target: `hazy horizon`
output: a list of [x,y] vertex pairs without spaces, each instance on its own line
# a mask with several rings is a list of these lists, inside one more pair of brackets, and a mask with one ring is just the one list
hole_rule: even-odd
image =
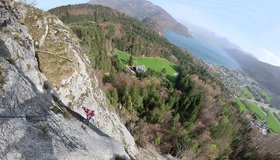
[[[280,42],[280,9],[280,1],[273,0],[269,0],[265,2],[260,0],[249,0],[245,1],[239,0],[219,1],[211,0],[167,0],[163,1],[159,0],[149,0],[153,3],[162,7],[179,21],[187,27],[186,22],[205,28],[222,36],[225,37],[235,44],[239,46],[246,51],[249,52],[260,60],[274,65],[280,66],[280,45],[276,42]],[[76,1],[78,0],[64,0],[56,1],[52,0],[48,1],[41,0],[37,0],[37,7],[46,10],[62,5],[82,3],[88,2],[88,0]]]
[[280,66],[280,45],[277,43],[280,42],[280,1],[274,0],[260,1],[262,0],[246,0],[248,1],[238,0],[219,1],[213,0],[167,0],[163,1],[159,0],[149,0],[153,3],[162,7],[179,21],[185,25],[184,21],[207,29],[229,39],[230,41],[239,46],[246,51],[252,54],[260,60],[275,65]]

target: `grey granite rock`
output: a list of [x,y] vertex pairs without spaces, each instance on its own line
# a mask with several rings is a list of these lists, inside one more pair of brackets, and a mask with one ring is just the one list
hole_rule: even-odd
[[[39,69],[38,59],[36,58],[34,42],[32,36],[30,36],[28,28],[20,23],[25,15],[17,16],[16,12],[21,13],[21,11],[6,1],[0,1],[0,12],[6,15],[0,17],[1,32],[0,33],[0,62],[1,76],[4,80],[4,84],[0,87],[0,155],[1,159],[108,159],[114,159],[117,155],[129,159],[126,149],[133,157],[137,151],[133,138],[115,114],[108,111],[96,98],[106,99],[103,94],[92,81],[93,75],[89,75],[88,61],[86,56],[82,54],[77,42],[67,42],[70,50],[73,50],[73,56],[79,67],[71,76],[65,78],[61,83],[67,84],[62,87],[46,89],[44,85],[48,79]],[[81,105],[86,105],[96,110],[96,126],[84,124],[83,119],[81,115],[84,115],[80,108]],[[64,109],[71,100],[72,105],[71,107],[75,112]],[[74,99],[70,100],[67,95],[74,93]],[[53,112],[58,106],[63,112]],[[57,99],[61,100],[63,105],[58,105]],[[45,37],[43,37],[41,42],[43,46]],[[97,90],[101,93],[96,95]],[[70,32],[66,30],[71,38]],[[59,20],[56,21],[63,25]],[[104,105],[108,105],[105,101]]]

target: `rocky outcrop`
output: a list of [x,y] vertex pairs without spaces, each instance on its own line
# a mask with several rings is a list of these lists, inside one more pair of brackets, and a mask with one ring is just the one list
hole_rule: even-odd
[[[129,159],[128,154],[133,157],[138,153],[134,140],[132,136],[121,122],[117,115],[108,109],[108,103],[103,93],[98,87],[94,72],[90,66],[87,56],[83,53],[78,40],[60,20],[53,16],[34,8],[10,1],[0,1],[0,9],[1,13],[0,24],[1,28],[0,39],[0,63],[1,78],[2,76],[5,84],[1,85],[0,110],[0,157],[7,159],[34,159],[38,158],[43,159],[112,159],[118,155]],[[59,106],[54,100],[61,100],[62,104],[83,116],[82,106],[94,109],[96,114],[95,119],[96,127],[83,125],[82,119],[78,119],[66,111],[60,112],[63,106]],[[51,88],[46,89],[45,84],[48,80]],[[54,94],[57,97],[53,99]]]
[[128,158],[128,157],[122,145],[108,136],[106,135],[96,128],[87,127],[81,128],[82,122],[78,121],[75,117],[68,115],[67,118],[61,114],[55,114],[50,109],[54,104],[51,94],[46,91],[42,92],[38,91],[36,86],[25,73],[20,71],[17,67],[0,57],[1,67],[4,71],[5,83],[2,94],[0,107],[1,111],[0,116],[1,121],[0,128],[0,157],[6,159],[98,159],[111,159],[118,155]]

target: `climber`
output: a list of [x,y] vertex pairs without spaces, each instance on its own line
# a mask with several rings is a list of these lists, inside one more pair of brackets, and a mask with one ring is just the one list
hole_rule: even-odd
[[94,114],[94,111],[86,108],[85,107],[81,107],[83,108],[85,112],[87,117],[85,121],[88,123],[89,123],[89,121],[93,118]]

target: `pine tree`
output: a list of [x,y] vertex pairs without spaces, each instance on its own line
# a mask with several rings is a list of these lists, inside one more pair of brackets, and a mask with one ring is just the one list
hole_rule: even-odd
[[117,107],[118,103],[118,94],[116,88],[114,88],[111,92],[110,96],[111,94],[111,104],[116,107]]
[[133,105],[131,96],[129,95],[127,98],[126,104],[126,108],[130,111],[133,111]]
[[143,108],[143,99],[140,94],[140,89],[137,87],[133,87],[131,93],[132,100],[133,106],[134,109],[138,111],[141,111]]
[[176,130],[177,125],[179,122],[180,118],[180,114],[178,113],[177,112],[173,118],[172,118],[171,122],[171,126],[170,130],[173,134]]
[[166,76],[166,71],[167,73],[166,68],[163,68],[160,73],[163,78],[167,77]]
[[130,55],[128,63],[129,66],[133,66],[133,57],[134,56]]

